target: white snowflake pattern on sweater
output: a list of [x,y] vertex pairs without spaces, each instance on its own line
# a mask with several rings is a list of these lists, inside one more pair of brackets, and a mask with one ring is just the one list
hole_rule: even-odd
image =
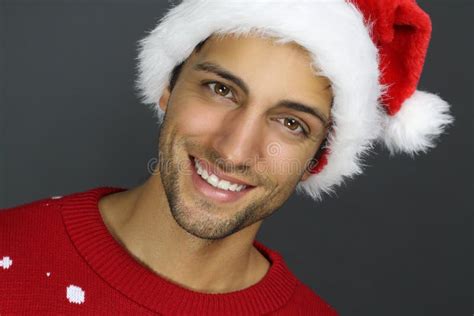
[[72,285],[72,284],[67,287],[66,295],[70,303],[81,304],[85,302],[85,293],[82,288],[78,287],[80,286]]
[[0,259],[0,267],[2,267],[5,271],[5,269],[9,269],[11,266],[13,262],[10,257],[6,256],[5,255],[1,261]]

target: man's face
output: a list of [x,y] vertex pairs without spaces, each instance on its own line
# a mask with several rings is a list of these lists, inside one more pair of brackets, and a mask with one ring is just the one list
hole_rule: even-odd
[[[306,51],[294,44],[276,45],[272,40],[252,36],[244,37],[227,36],[222,38],[211,37],[198,53],[193,53],[184,64],[179,77],[171,93],[167,90],[159,100],[160,107],[166,112],[159,139],[159,171],[172,214],[179,225],[188,232],[202,239],[221,239],[253,224],[259,225],[264,218],[270,215],[289,198],[299,181],[306,179],[310,175],[305,169],[326,136],[327,128],[323,121],[329,119],[332,94],[328,78],[316,76],[310,66],[311,59]],[[221,176],[218,181],[225,179],[247,184],[247,188],[239,192],[214,187],[199,175],[195,166],[196,160],[209,171]]]

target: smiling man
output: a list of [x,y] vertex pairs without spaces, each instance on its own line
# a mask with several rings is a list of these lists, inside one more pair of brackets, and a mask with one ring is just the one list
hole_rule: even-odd
[[379,139],[393,152],[415,153],[433,147],[433,140],[452,122],[448,104],[435,95],[416,90],[431,30],[428,16],[412,1],[286,1],[194,1],[185,1],[171,9],[140,45],[138,87],[144,100],[156,111],[161,125],[157,166],[144,184],[130,189],[102,187],[83,192],[33,202],[0,212],[2,272],[0,314],[45,311],[60,313],[204,315],[337,315],[336,311],[289,270],[280,254],[254,240],[264,219],[277,211],[295,190],[318,200],[346,178],[361,172],[361,157]]
[[[294,171],[275,172],[270,169],[283,169],[285,162],[295,162],[295,166],[302,166],[314,156],[325,136],[326,126],[318,116],[280,104],[281,100],[297,97],[297,101],[320,105],[308,107],[324,117],[329,117],[331,100],[327,79],[314,75],[309,65],[309,56],[296,45],[275,45],[272,40],[255,37],[238,38],[230,37],[223,39],[209,39],[198,53],[194,53],[183,65],[173,90],[168,87],[158,103],[166,114],[160,135],[159,167],[145,184],[133,190],[106,196],[100,200],[99,205],[105,221],[130,251],[154,270],[197,291],[221,293],[234,291],[251,286],[263,278],[271,263],[254,247],[250,247],[264,218],[270,215],[286,201],[299,181],[310,173],[302,169]],[[276,143],[280,151],[276,153],[266,150]]]

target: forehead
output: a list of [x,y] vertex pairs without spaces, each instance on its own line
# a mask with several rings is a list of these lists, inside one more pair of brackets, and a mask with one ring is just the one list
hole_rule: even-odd
[[[208,38],[201,51],[200,55],[203,57],[216,57],[222,59],[240,57],[237,61],[246,61],[257,60],[261,62],[261,58],[272,60],[287,59],[287,61],[292,63],[296,66],[300,66],[311,70],[310,64],[312,60],[308,51],[303,47],[294,42],[281,44],[276,42],[277,38],[260,36],[253,34],[240,35],[232,34],[226,34],[224,35],[213,35]],[[250,57],[246,60],[242,57]]]
[[310,53],[304,48],[296,43],[292,42],[282,44],[276,42],[276,38],[253,35],[244,35],[227,34],[223,35],[211,35],[198,53],[193,55],[190,64],[195,64],[201,62],[213,62],[242,77],[251,85],[262,85],[266,83],[279,88],[281,92],[295,93],[300,92],[306,93],[308,97],[320,95],[330,85],[330,81],[325,77],[317,75]]
[[278,43],[278,37],[266,36],[260,35],[256,33],[242,34],[241,35],[237,34],[227,33],[229,34],[213,34],[206,40],[206,44],[207,48],[212,47],[213,49],[224,48],[225,50],[225,46],[256,46],[258,45],[262,50],[265,46],[269,48],[274,47],[282,47],[287,50],[296,51],[301,53],[301,54],[309,56],[309,52],[302,46],[293,41],[285,43]]

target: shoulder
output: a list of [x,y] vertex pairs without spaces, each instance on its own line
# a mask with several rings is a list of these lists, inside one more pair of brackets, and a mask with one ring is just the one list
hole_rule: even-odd
[[[272,263],[273,275],[278,274],[278,280],[287,282],[285,284],[291,284],[291,290],[287,292],[288,296],[285,296],[286,302],[284,306],[274,312],[272,315],[284,315],[327,316],[338,316],[336,310],[317,294],[308,286],[302,282],[298,278],[287,265],[283,257],[280,253],[265,246],[256,240],[254,244],[268,259],[269,257]],[[285,289],[289,288],[288,285]]]
[[280,309],[274,312],[272,315],[279,316],[287,315],[316,316],[337,316],[339,315],[335,309],[317,294],[309,287],[300,281],[298,279],[297,285],[290,300]]
[[44,198],[40,199],[30,202],[21,204],[8,208],[0,209],[0,225],[4,228],[19,228],[28,226],[30,224],[34,224],[34,220],[38,218],[44,218],[49,216],[56,212],[58,207],[59,203],[60,196],[54,196],[52,197]]
[[7,208],[0,208],[0,224],[3,225],[9,224],[9,227],[25,227],[33,220],[39,219],[42,223],[48,218],[60,215],[60,210],[63,205],[76,203],[80,209],[81,205],[77,201],[82,202],[83,199],[76,199],[77,197],[86,196],[90,192],[95,192],[106,191],[107,187],[103,188],[94,188],[84,191],[75,192],[64,195],[55,195],[20,204]]
[[[83,209],[84,205],[90,205],[94,203],[96,196],[109,192],[112,192],[123,189],[118,188],[99,187],[83,191],[74,192],[63,196],[59,195],[52,196],[40,199],[8,208],[0,209],[0,246],[7,244],[11,246],[13,241],[17,244],[21,242],[35,243],[35,240],[39,240],[51,237],[56,240],[65,230],[63,215],[63,209],[66,208],[77,210],[72,216],[76,216]],[[26,244],[21,244],[23,248]]]
[[298,285],[293,296],[292,301],[302,309],[301,314],[304,315],[339,316],[335,309],[322,298],[317,294],[308,286],[300,281],[298,281]]
[[[16,205],[8,208],[0,209],[0,248],[18,248],[19,245],[22,248],[43,247],[60,238],[65,231],[62,210],[63,206],[73,204],[78,210],[83,206],[79,203],[74,203],[75,197],[83,195],[85,191],[81,191],[63,195],[55,195]],[[41,243],[46,241],[46,245]]]
[[54,232],[61,223],[59,208],[60,202],[58,197],[54,197],[44,198],[5,209],[0,209],[0,244],[3,248],[14,245],[24,245],[35,241],[40,236],[45,236],[50,232]]

